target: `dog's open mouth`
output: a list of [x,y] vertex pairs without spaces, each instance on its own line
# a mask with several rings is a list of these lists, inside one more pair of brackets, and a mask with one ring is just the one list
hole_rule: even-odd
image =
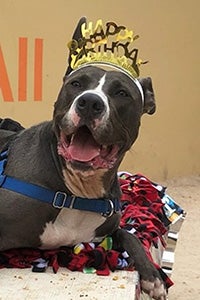
[[60,140],[58,147],[58,154],[62,156],[66,160],[72,162],[70,163],[77,162],[86,165],[95,169],[100,168],[112,168],[117,158],[117,155],[119,148],[117,145],[102,145],[97,142],[94,138],[90,130],[86,126],[82,126],[76,130],[73,134],[66,136],[63,131],[61,131]]

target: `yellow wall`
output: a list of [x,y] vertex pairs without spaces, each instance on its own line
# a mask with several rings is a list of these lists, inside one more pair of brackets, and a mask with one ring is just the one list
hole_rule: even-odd
[[[157,112],[154,116],[143,115],[140,136],[134,147],[127,155],[121,168],[134,173],[139,171],[155,180],[164,179],[181,175],[200,174],[200,124],[199,120],[200,106],[200,74],[199,70],[200,56],[200,20],[199,16],[200,6],[200,0],[167,0],[146,0],[142,1],[128,0],[124,1],[108,0],[95,1],[39,0],[30,1],[24,0],[0,0],[0,43],[13,101],[6,101],[0,87],[0,117],[13,117],[26,126],[51,118],[54,102],[62,82],[62,77],[66,67],[67,49],[66,45],[77,22],[81,16],[87,16],[89,20],[96,21],[99,17],[106,21],[114,21],[118,24],[125,25],[140,35],[137,45],[140,50],[140,56],[145,60],[149,60],[148,64],[142,67],[141,76],[152,76],[157,102]],[[35,41],[43,45],[42,56],[42,101],[35,101],[34,90]],[[19,42],[21,47],[20,53],[27,49],[27,62],[23,54],[20,59],[21,66],[27,66],[26,73],[19,73]],[[19,97],[23,98],[27,101],[19,101]],[[2,75],[0,73],[0,85],[5,84],[1,83]],[[17,90],[20,85],[20,92]]]

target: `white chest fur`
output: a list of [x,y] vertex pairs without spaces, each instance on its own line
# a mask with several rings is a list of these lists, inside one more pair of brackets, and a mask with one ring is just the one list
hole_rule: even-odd
[[62,246],[72,246],[79,243],[84,242],[90,242],[94,237],[95,229],[102,224],[106,219],[99,214],[91,212],[77,210],[73,209],[63,208],[58,215],[54,223],[51,222],[46,224],[44,231],[40,237],[41,241],[41,249],[51,249],[56,248]]

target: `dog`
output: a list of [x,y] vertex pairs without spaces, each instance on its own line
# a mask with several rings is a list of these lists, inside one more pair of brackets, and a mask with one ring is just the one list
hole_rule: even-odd
[[[88,65],[71,72],[69,67],[63,79],[63,84],[56,100],[52,120],[43,122],[27,129],[9,127],[0,129],[0,147],[6,157],[6,161],[0,183],[0,233],[0,251],[13,248],[30,247],[45,249],[51,249],[63,246],[73,246],[81,242],[87,242],[96,241],[108,235],[112,236],[115,249],[122,248],[129,254],[129,262],[134,265],[140,275],[142,290],[155,299],[166,300],[166,291],[159,273],[147,257],[140,241],[133,235],[124,230],[119,228],[120,216],[120,209],[119,205],[120,189],[117,178],[117,171],[125,154],[132,146],[138,135],[142,114],[147,113],[152,115],[155,111],[155,101],[151,78],[143,78],[138,80],[140,87],[126,74],[113,69],[106,70],[97,66]],[[31,189],[37,188],[45,192],[44,201],[40,201],[28,191],[25,195],[15,188],[23,182],[31,184]],[[14,180],[14,190],[10,189],[5,185],[8,179]],[[51,203],[46,199],[49,191],[55,191]],[[79,33],[76,29],[75,36]]]

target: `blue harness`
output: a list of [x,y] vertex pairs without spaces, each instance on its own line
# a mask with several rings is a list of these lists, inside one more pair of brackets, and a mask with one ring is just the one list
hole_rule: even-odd
[[8,149],[0,154],[0,187],[23,195],[46,203],[52,204],[53,207],[58,209],[67,208],[93,212],[100,213],[102,216],[107,217],[111,216],[115,212],[120,212],[120,206],[119,199],[94,199],[96,198],[91,199],[79,197],[73,195],[69,195],[64,192],[60,191],[53,191],[47,188],[18,179],[4,174],[4,170],[7,162],[8,154]]

